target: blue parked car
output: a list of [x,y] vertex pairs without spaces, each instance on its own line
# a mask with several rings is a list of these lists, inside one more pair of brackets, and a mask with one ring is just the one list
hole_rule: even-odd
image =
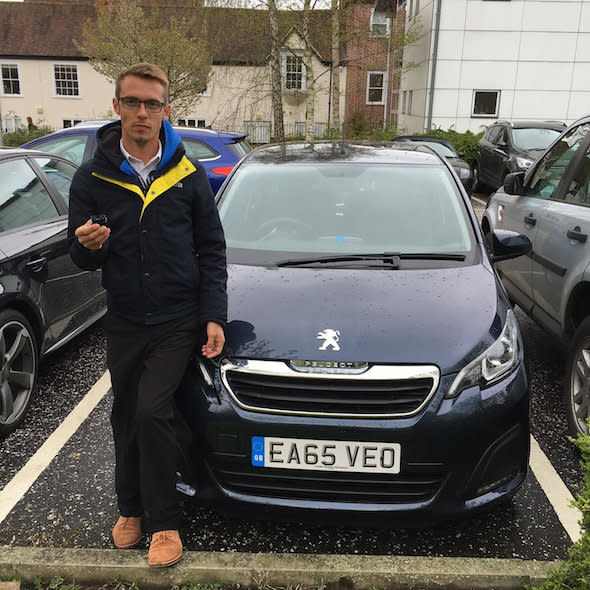
[[[191,159],[199,160],[206,170],[214,195],[235,164],[252,149],[246,140],[246,135],[242,133],[212,130],[207,128],[187,127],[174,127],[182,139],[187,155]],[[22,147],[40,150],[63,156],[78,165],[92,156],[96,148],[95,134],[98,129],[110,121],[97,121],[93,122],[83,122],[73,127],[66,128],[24,144]]]
[[271,145],[250,152],[234,169],[216,197],[228,247],[229,312],[224,353],[214,363],[197,357],[177,395],[185,459],[178,488],[239,515],[395,525],[425,525],[490,506],[511,497],[526,478],[529,449],[529,396],[518,323],[492,263],[530,252],[530,240],[515,232],[495,232],[488,252],[464,187],[447,159],[413,144],[324,143]]

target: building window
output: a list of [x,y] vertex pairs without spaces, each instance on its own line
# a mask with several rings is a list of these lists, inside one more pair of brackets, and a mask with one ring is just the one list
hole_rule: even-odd
[[472,117],[492,117],[496,118],[498,115],[499,100],[500,96],[500,91],[479,91],[475,90],[473,94],[473,102]]
[[55,94],[58,96],[80,96],[78,73],[78,65],[58,64],[54,64],[54,72]]
[[177,125],[187,127],[195,127],[206,128],[206,122],[204,119],[182,118],[177,120]]
[[367,79],[367,104],[384,104],[385,74],[384,72],[368,72]]
[[290,90],[305,90],[305,69],[302,56],[290,54],[285,56],[285,89]]
[[21,95],[20,83],[18,66],[15,64],[2,64],[1,68],[2,76],[2,93],[5,95]]
[[386,16],[386,12],[378,11],[372,9],[370,25],[370,33],[371,37],[387,37],[389,34],[389,21]]
[[11,133],[19,130],[24,128],[23,122],[21,118],[17,116],[4,116],[2,119],[2,131],[7,133]]
[[409,90],[408,93],[407,110],[407,114],[410,115],[412,114],[413,91],[414,90]]
[[82,122],[82,120],[78,119],[62,119],[62,124],[63,128],[68,128],[72,127],[77,124]]

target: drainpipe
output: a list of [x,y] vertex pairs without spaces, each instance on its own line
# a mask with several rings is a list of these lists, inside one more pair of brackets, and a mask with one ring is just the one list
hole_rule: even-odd
[[389,109],[389,94],[391,86],[390,81],[392,77],[391,74],[391,36],[393,29],[393,19],[388,18],[387,21],[389,25],[389,33],[387,37],[387,55],[386,78],[384,81],[384,89],[385,95],[383,119],[383,130],[387,129]]
[[431,132],[434,95],[438,49],[439,32],[440,28],[441,8],[442,0],[437,0],[436,10],[434,38],[434,44],[432,58],[432,62],[429,99],[428,106],[427,126],[426,131],[427,133]]

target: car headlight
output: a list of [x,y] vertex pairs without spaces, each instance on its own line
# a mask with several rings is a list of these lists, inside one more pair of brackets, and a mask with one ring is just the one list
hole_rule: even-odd
[[508,310],[504,327],[500,336],[490,347],[462,369],[458,374],[445,397],[450,398],[456,397],[462,390],[478,384],[482,389],[491,385],[513,371],[520,362],[522,357],[522,349],[519,330],[515,316],[512,310]]
[[457,168],[456,170],[460,179],[470,178],[471,174],[471,170],[468,168]]
[[526,169],[530,167],[533,163],[533,160],[528,159],[523,157],[516,157],[516,163],[518,167],[522,169]]

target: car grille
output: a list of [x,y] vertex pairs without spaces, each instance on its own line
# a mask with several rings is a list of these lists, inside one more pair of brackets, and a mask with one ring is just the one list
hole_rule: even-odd
[[438,463],[418,464],[405,466],[403,475],[379,474],[367,474],[344,472],[318,472],[303,470],[262,469],[247,465],[237,465],[230,462],[217,466],[213,471],[215,477],[222,487],[232,492],[253,496],[280,498],[284,499],[377,504],[409,504],[429,501],[440,489],[446,477],[446,472],[443,465]]
[[275,361],[242,361],[238,364],[227,361],[221,367],[222,380],[233,399],[242,408],[259,412],[304,415],[381,418],[386,417],[402,417],[416,414],[424,408],[438,387],[439,371],[435,366],[391,366],[375,365],[364,369],[362,373],[325,372],[321,373],[296,371],[286,363]]

